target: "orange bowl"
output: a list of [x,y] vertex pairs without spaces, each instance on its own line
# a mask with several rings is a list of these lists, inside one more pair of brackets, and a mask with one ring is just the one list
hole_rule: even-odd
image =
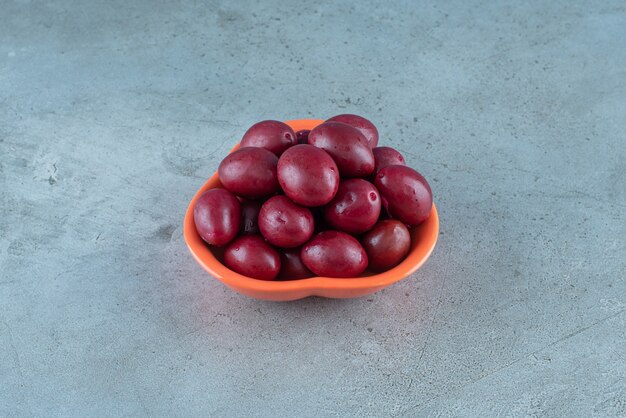
[[[414,273],[428,258],[436,245],[439,229],[439,221],[437,211],[434,204],[429,218],[418,226],[411,229],[412,241],[409,254],[398,266],[379,274],[365,274],[361,277],[345,278],[313,277],[299,280],[271,281],[257,280],[234,272],[221,263],[216,256],[198,234],[194,224],[193,211],[196,201],[201,194],[212,188],[222,187],[216,172],[198,191],[189,204],[184,221],[184,239],[192,255],[203,269],[229,287],[242,294],[259,299],[278,301],[296,300],[310,296],[318,296],[330,298],[352,298],[374,293]],[[323,120],[304,119],[285,122],[295,130],[311,129],[323,122]],[[236,145],[231,151],[232,152],[240,146]]]

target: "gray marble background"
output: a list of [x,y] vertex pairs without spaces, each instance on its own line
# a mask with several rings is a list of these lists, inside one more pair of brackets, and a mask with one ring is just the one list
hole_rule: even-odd
[[[0,1],[0,416],[626,416],[626,5],[623,1],[437,2],[292,2],[106,1]],[[281,304],[253,300],[237,294],[206,274],[190,257],[182,237],[182,219],[189,200],[248,126],[261,119],[325,118],[343,112],[363,114],[378,124],[382,143],[396,147],[430,180],[441,217],[441,237],[429,262],[413,276],[373,296],[354,300],[309,299]]]

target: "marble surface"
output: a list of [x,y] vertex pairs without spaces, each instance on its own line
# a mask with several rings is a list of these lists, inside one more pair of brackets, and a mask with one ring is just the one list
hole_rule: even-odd
[[[626,416],[626,6],[623,1],[437,2],[294,2],[32,1],[4,0],[0,22],[0,416]],[[205,273],[191,258],[182,239],[182,222],[187,203],[250,124],[263,119],[324,118],[344,112],[363,114],[378,124],[383,144],[397,147],[431,182],[441,219],[441,238],[430,260],[415,275],[373,296],[351,300],[308,299],[290,303],[261,302],[236,294]]]

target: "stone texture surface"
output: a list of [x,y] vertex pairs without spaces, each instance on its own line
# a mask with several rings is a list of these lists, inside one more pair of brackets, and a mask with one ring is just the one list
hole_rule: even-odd
[[[0,17],[0,416],[626,416],[626,6],[623,1],[437,2],[294,2],[36,1],[5,0]],[[324,118],[343,111],[362,114],[378,123],[382,143],[396,147],[431,181],[441,218],[441,239],[429,262],[411,277],[371,297],[352,300],[309,299],[283,304],[256,301],[236,294],[203,272],[186,251],[181,226],[187,202],[249,125],[261,119]]]

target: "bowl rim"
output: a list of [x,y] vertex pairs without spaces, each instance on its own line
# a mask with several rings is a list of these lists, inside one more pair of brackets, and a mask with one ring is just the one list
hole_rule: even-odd
[[[183,235],[188,248],[195,260],[209,273],[222,282],[234,288],[246,289],[254,292],[273,293],[281,292],[304,291],[314,292],[327,289],[346,290],[362,290],[385,287],[402,279],[412,274],[424,264],[434,249],[439,235],[439,219],[437,210],[434,202],[429,218],[415,228],[420,228],[412,232],[412,244],[408,255],[401,263],[387,271],[369,276],[350,278],[337,278],[316,276],[304,279],[290,280],[276,280],[268,281],[251,278],[240,274],[230,269],[221,263],[198,234],[194,224],[193,211],[196,202],[200,195],[209,189],[221,186],[216,171],[194,195],[188,206],[185,214]],[[284,121],[296,131],[303,129],[311,129],[325,120],[316,119],[302,119]],[[240,147],[238,143],[229,152],[233,152]]]

